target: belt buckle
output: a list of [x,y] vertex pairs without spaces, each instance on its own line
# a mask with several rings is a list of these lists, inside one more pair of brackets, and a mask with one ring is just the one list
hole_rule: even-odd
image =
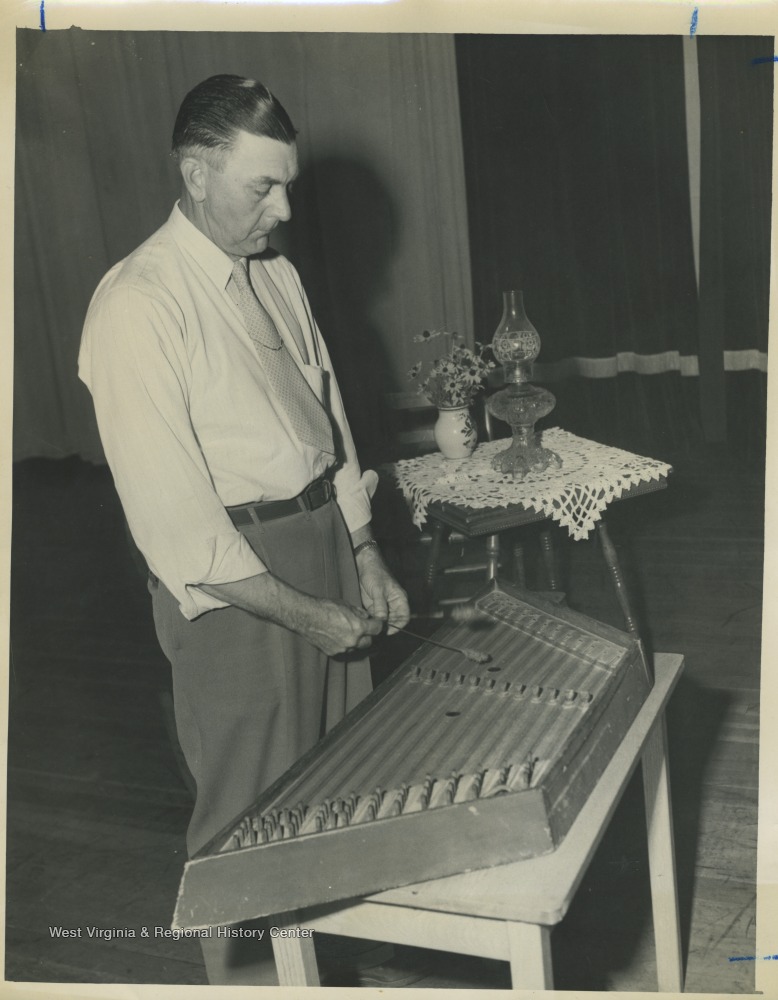
[[[316,480],[307,487],[299,497],[299,501],[302,509],[310,512],[328,502],[331,498],[333,494],[333,488],[331,482],[325,478],[321,478]],[[319,490],[323,490],[323,499],[320,499],[321,495]]]

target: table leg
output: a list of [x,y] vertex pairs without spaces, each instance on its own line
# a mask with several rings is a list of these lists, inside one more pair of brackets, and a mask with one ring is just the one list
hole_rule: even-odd
[[524,557],[524,548],[522,542],[515,541],[512,548],[513,562],[514,580],[517,586],[526,590],[526,583]]
[[[320,986],[320,981],[313,937],[271,937],[278,978],[280,986]],[[281,920],[277,917],[274,921],[274,926],[283,927]],[[290,926],[297,927],[293,922]]]
[[450,530],[443,522],[433,519],[431,529],[431,539],[429,555],[426,571],[426,592],[427,610],[430,614],[434,611],[435,601],[435,592],[440,560],[442,545]]
[[489,581],[496,579],[498,574],[500,546],[499,534],[488,535],[486,542],[486,546],[487,570],[486,574]]
[[555,569],[553,545],[552,537],[550,529],[542,529],[540,532],[540,541],[543,560],[548,584],[549,590],[554,591],[558,590],[558,582]]
[[674,843],[667,748],[666,723],[664,713],[654,726],[645,746],[642,762],[647,823],[648,849],[657,970],[658,989],[662,992],[680,993],[683,988],[683,970]]
[[597,523],[597,529],[606,563],[610,572],[615,589],[617,598],[627,626],[628,631],[638,638],[638,632],[619,564],[615,547],[610,538],[604,518]]
[[527,923],[509,922],[507,928],[512,988],[516,990],[553,990],[553,974],[550,936],[551,928]]

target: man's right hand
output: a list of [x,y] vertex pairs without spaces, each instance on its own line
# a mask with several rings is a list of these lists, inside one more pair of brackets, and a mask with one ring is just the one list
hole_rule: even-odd
[[223,584],[201,585],[203,591],[241,609],[287,628],[301,635],[328,656],[333,656],[370,648],[372,637],[383,632],[385,623],[380,619],[371,617],[364,609],[352,607],[344,603],[310,596],[284,583],[267,571],[245,580]]
[[324,599],[311,599],[315,604],[303,614],[304,622],[295,630],[328,656],[369,649],[373,637],[383,631],[385,623],[380,619],[370,617],[363,609]]

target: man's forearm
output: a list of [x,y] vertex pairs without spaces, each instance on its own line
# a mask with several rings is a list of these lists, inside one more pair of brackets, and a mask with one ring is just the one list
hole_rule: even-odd
[[202,584],[199,588],[206,593],[254,615],[299,632],[310,616],[315,599],[286,584],[268,571],[246,579],[222,584]]
[[267,572],[239,581],[221,584],[200,584],[203,591],[247,612],[284,627],[300,635],[327,654],[332,655],[369,647],[371,638],[383,630],[383,622],[372,618],[361,608],[353,608],[341,602],[311,596],[300,591],[280,580],[271,573]]

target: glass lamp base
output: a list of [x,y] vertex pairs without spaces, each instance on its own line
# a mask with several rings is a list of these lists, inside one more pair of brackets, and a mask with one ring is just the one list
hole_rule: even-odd
[[494,456],[492,460],[492,468],[504,474],[510,474],[517,478],[522,479],[531,473],[541,473],[550,467],[561,468],[562,462],[557,454],[549,449],[542,447],[537,440],[538,436],[532,429],[528,429],[529,437],[533,440],[527,441],[524,434],[525,428],[513,428],[514,437],[510,447]]
[[509,424],[512,430],[513,440],[510,447],[494,456],[491,466],[496,470],[522,479],[530,473],[541,473],[550,467],[561,468],[562,462],[558,455],[552,451],[541,446],[538,433],[534,430],[534,423],[552,411],[555,405],[555,398],[550,392],[527,383],[522,383],[510,386],[494,394],[487,402],[487,406],[492,415]]

